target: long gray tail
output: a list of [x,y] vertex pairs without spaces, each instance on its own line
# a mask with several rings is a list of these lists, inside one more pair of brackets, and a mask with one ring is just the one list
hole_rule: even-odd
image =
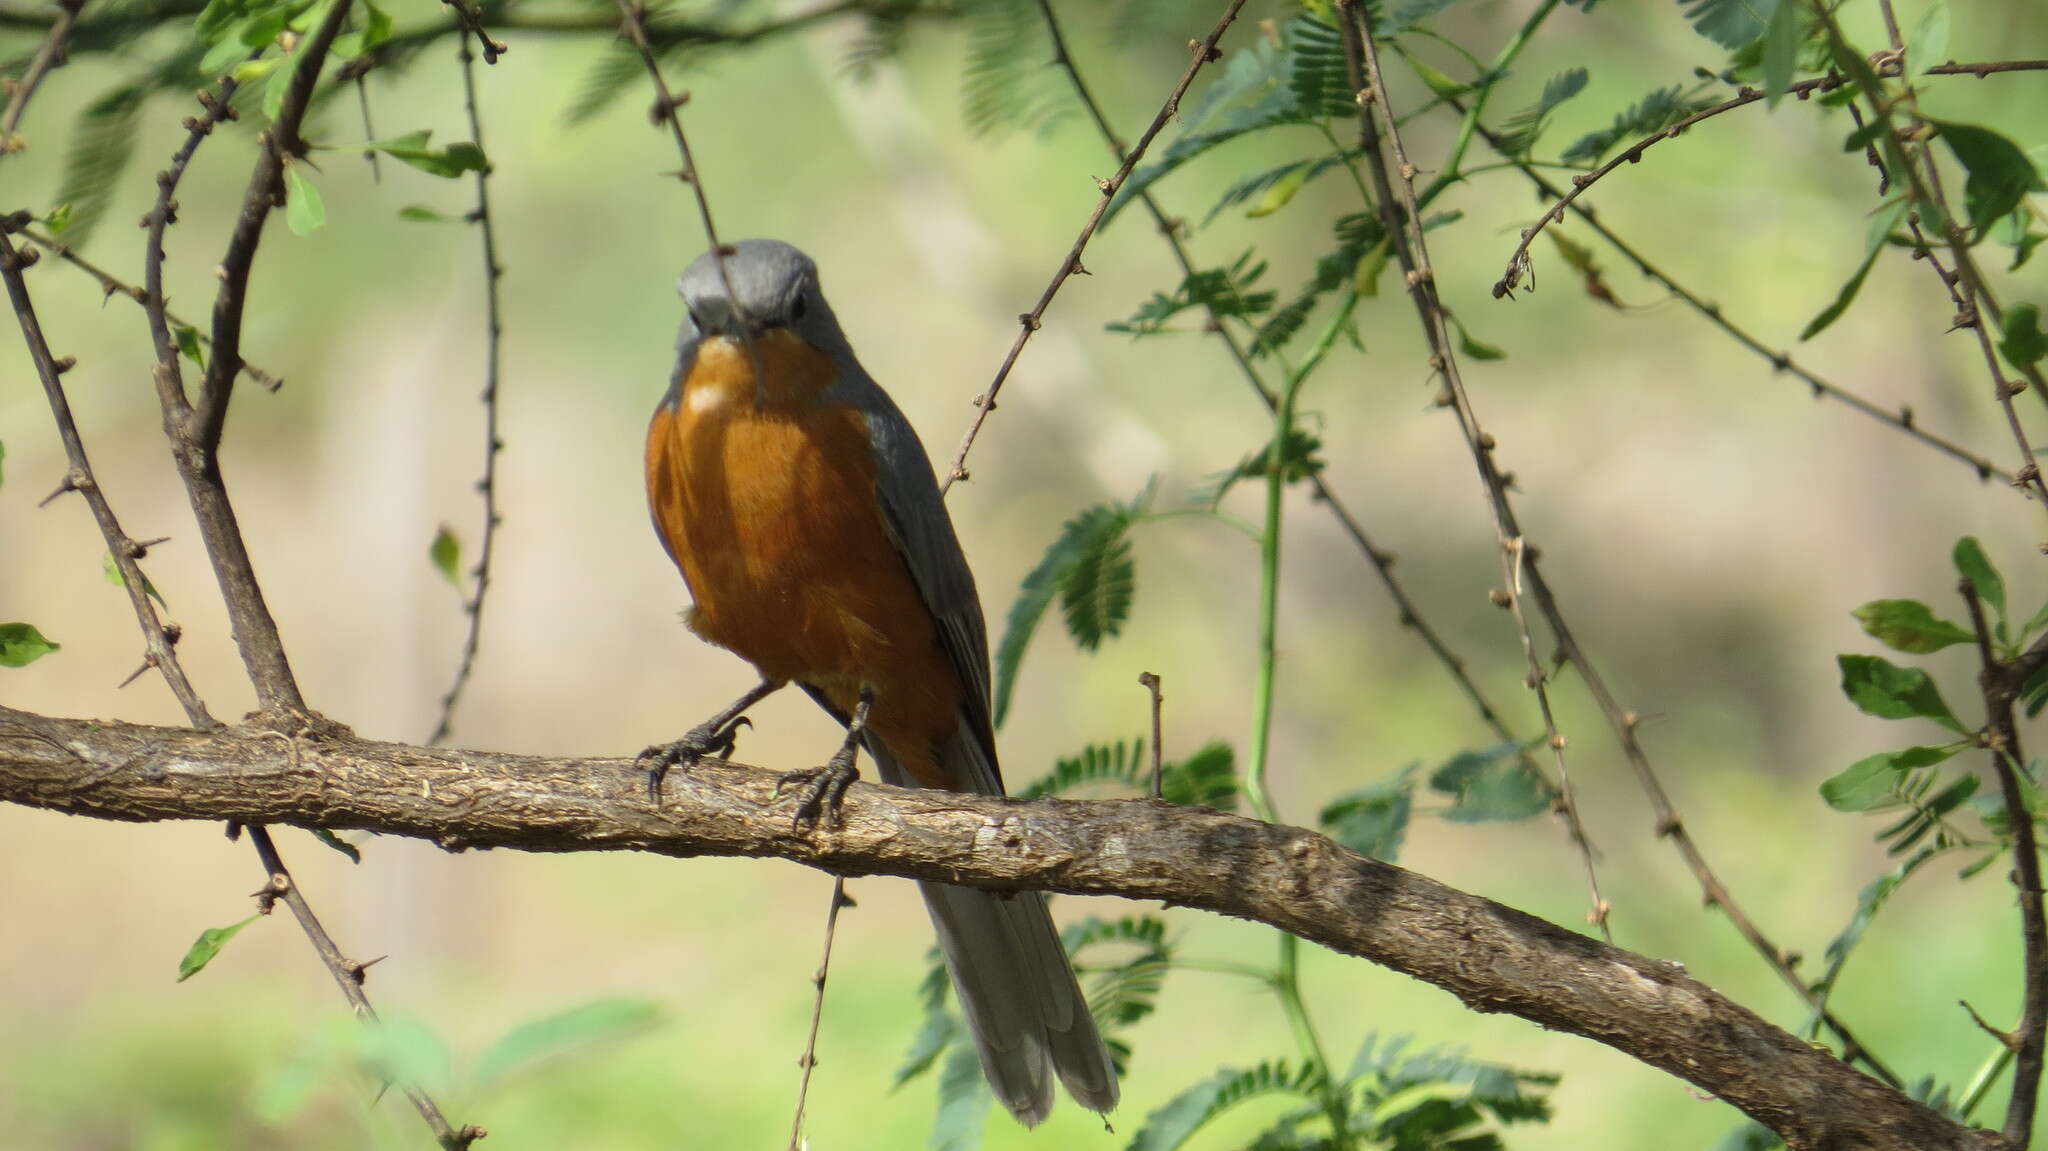
[[[1119,1088],[1113,1066],[1040,893],[1003,894],[944,884],[920,883],[961,1008],[974,1038],[984,1073],[998,1099],[1022,1123],[1031,1127],[1045,1118],[1052,1105],[1055,1074],[1079,1104],[1098,1112],[1109,1112],[1118,1102]],[[886,783],[917,787],[877,739],[864,740]]]

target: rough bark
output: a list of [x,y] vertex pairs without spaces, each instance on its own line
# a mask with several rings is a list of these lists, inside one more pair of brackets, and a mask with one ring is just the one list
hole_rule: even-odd
[[1602,1042],[1719,1096],[1779,1132],[1794,1149],[1994,1150],[2006,1145],[1996,1133],[1958,1126],[1692,980],[1678,964],[1636,955],[1394,866],[1359,856],[1310,831],[1150,800],[1021,802],[856,783],[846,796],[843,824],[805,833],[793,826],[794,797],[778,794],[776,773],[714,760],[671,776],[661,810],[648,806],[644,777],[629,760],[548,758],[362,741],[340,726],[312,720],[294,730],[246,727],[201,731],[52,718],[0,708],[0,800],[98,818],[137,821],[191,819],[365,830],[432,840],[448,850],[499,847],[542,852],[640,850],[675,856],[781,857],[843,875],[889,874],[999,889],[1035,889],[1163,901],[1257,921],[1443,987],[1476,1011],[1505,1012]]

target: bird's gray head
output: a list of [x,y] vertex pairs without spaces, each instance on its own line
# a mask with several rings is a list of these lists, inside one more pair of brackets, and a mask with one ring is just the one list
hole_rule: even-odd
[[780,241],[753,238],[726,247],[723,277],[714,254],[707,252],[690,264],[678,281],[678,290],[689,313],[684,337],[720,335],[739,338],[781,328],[824,350],[836,351],[846,343],[835,318],[822,295],[815,263],[799,249]]

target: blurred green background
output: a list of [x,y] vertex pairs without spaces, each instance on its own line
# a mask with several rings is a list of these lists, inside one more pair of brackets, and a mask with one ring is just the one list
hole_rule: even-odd
[[[1912,741],[1841,699],[1833,654],[1876,649],[1847,613],[1870,598],[1916,596],[1956,615],[1948,546],[1975,533],[2005,570],[2019,611],[2048,595],[2038,515],[2019,495],[1781,377],[1601,250],[1624,311],[1590,301],[1549,247],[1537,247],[1537,290],[1497,303],[1486,291],[1538,206],[1512,172],[1453,190],[1462,223],[1431,238],[1445,298],[1476,336],[1509,352],[1466,373],[1568,613],[1631,709],[1688,825],[1748,912],[1812,968],[1884,861],[1870,821],[1828,811],[1814,785],[1860,756]],[[639,436],[672,362],[675,273],[704,246],[668,141],[648,127],[643,75],[596,119],[564,123],[610,37],[507,34],[513,52],[480,74],[505,284],[503,527],[479,670],[455,726],[457,744],[537,753],[624,754],[677,734],[753,681],[750,669],[683,631],[684,588],[646,526]],[[520,1022],[608,994],[656,999],[662,1025],[443,1103],[498,1150],[783,1145],[830,879],[787,863],[443,852],[424,844],[372,838],[359,867],[293,831],[282,845],[314,904],[351,955],[386,956],[368,983],[380,1010],[430,1026],[463,1059]],[[408,203],[465,212],[471,191],[386,161],[381,184],[352,152],[317,154],[330,223],[308,238],[273,223],[259,255],[244,353],[289,382],[277,396],[243,387],[229,424],[225,469],[307,698],[368,737],[418,741],[430,730],[463,634],[459,600],[425,559],[438,524],[477,543],[482,264],[471,229],[399,220]],[[342,1009],[293,923],[257,922],[190,983],[172,979],[196,932],[245,917],[259,866],[214,825],[123,826],[0,807],[0,1146],[34,1149],[425,1146],[404,1101],[335,1074],[288,1118],[264,1117],[257,1103]],[[914,27],[901,55],[849,76],[856,25],[834,21],[673,70],[722,232],[787,238],[813,254],[853,343],[941,458],[1114,166],[1083,119],[982,139],[960,117],[961,36],[944,22]],[[1196,334],[1134,342],[1102,328],[1178,278],[1151,228],[1133,214],[1100,235],[1012,378],[951,507],[993,618],[1072,512],[1157,480],[1169,498],[1260,445],[1267,421],[1218,347]],[[1707,123],[1594,190],[1603,219],[1775,347],[1789,345],[1859,259],[1874,182],[1835,117],[1792,101]],[[1390,291],[1361,310],[1365,354],[1345,348],[1305,394],[1341,491],[1520,732],[1539,732],[1511,622],[1485,599],[1499,576],[1491,525],[1453,418],[1437,408],[1408,300]],[[1283,814],[1303,821],[1335,793],[1492,740],[1321,508],[1288,501],[1275,778]],[[1002,749],[1013,788],[1086,743],[1134,737],[1146,722],[1140,669],[1164,673],[1168,756],[1248,732],[1257,551],[1228,530],[1187,520],[1137,535],[1138,599],[1126,634],[1085,658],[1049,625],[1027,659]],[[66,466],[21,343],[0,337],[0,616],[35,622],[63,652],[0,678],[0,702],[34,711],[177,724],[182,715],[153,676],[120,690],[140,651],[123,595],[100,578],[101,539],[79,500],[37,507]],[[149,555],[198,688],[221,717],[253,705],[159,428],[142,312],[48,258],[29,277],[102,481],[132,535],[173,537]],[[1309,1003],[1340,1061],[1371,1031],[1562,1075],[1555,1122],[1509,1136],[1524,1148],[1710,1146],[1736,1112],[1593,1042],[1466,1010],[1435,988],[1311,948],[1303,972]],[[1999,1022],[2018,1017],[2017,912],[1996,871],[1962,886],[1940,867],[1898,896],[1852,963],[1835,1006],[1900,1071],[1960,1083],[1991,1051],[1956,1000]],[[842,923],[809,1111],[812,1148],[920,1147],[931,1119],[930,1078],[890,1095],[891,1073],[914,1031],[929,928],[909,883],[862,879]],[[1555,698],[1620,945],[1670,960],[1783,1026],[1804,1009],[1698,894],[1584,695],[1568,675]],[[1932,276],[1897,253],[1879,263],[1853,313],[1797,354],[1820,372],[2010,465],[2012,451],[1975,352]],[[1068,1102],[1034,1134],[993,1115],[987,1147],[1121,1147],[1149,1111],[1213,1068],[1292,1054],[1284,1020],[1264,991],[1225,975],[1175,971],[1136,1046],[1114,1137]],[[1521,108],[1563,67],[1589,67],[1590,91],[1559,112],[1552,148],[1724,54],[1660,2],[1557,13],[1493,106]],[[1560,923],[1584,924],[1580,867],[1554,823],[1454,825],[1419,818],[1402,864]],[[1079,57],[1124,133],[1143,127],[1214,14],[1205,6],[1065,6]],[[201,317],[253,152],[246,124],[199,152],[170,244],[172,308]],[[49,209],[72,116],[134,66],[99,54],[52,74],[22,128],[30,150],[0,163],[0,209]],[[1331,179],[1259,221],[1227,213],[1191,241],[1209,265],[1256,243],[1284,285],[1306,275],[1348,193]],[[409,69],[371,77],[379,132],[467,136],[452,39]],[[188,104],[152,102],[138,155],[89,254],[139,280],[142,213]],[[1929,114],[1995,124],[2036,146],[2048,74],[1929,83]],[[1950,55],[1963,60],[2048,55],[2048,10],[2010,0],[1956,6]],[[776,768],[816,762],[836,736],[809,701],[788,693],[756,709],[739,757]],[[1158,187],[1169,209],[1198,219],[1223,186],[1296,151],[1275,134],[1221,152]],[[1268,960],[1271,932],[1175,910],[1183,955]],[[1490,55],[1533,3],[1460,3],[1435,26]],[[1957,649],[1927,659],[1967,717],[1974,656]],[[362,137],[351,99],[320,111],[308,138],[345,145]],[[1408,148],[1426,170],[1457,122],[1443,113],[1413,123]],[[1232,1147],[1282,1106],[1254,1102],[1198,1145]],[[743,25],[787,6],[684,5]],[[447,18],[428,0],[398,2],[401,29]],[[1253,3],[1227,50],[1290,7]],[[1057,899],[1058,915],[1125,913],[1114,900]],[[2014,282],[2038,301],[2048,278],[2036,260]]]

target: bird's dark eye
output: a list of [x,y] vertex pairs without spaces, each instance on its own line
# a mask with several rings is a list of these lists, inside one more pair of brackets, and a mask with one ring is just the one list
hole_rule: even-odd
[[807,303],[807,293],[799,292],[793,300],[790,309],[791,319],[801,320],[805,315]]

